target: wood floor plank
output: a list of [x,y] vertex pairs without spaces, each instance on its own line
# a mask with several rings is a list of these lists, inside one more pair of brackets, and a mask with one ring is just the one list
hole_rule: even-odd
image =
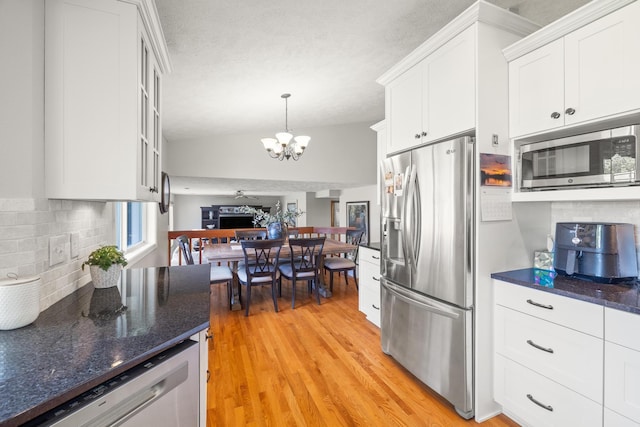
[[[351,279],[349,286],[336,276],[333,298],[321,298],[321,306],[308,292],[305,285],[296,287],[296,309],[291,309],[291,287],[284,281],[282,298],[278,298],[280,312],[275,313],[269,287],[253,288],[249,317],[244,317],[244,311],[229,312],[225,285],[213,285],[211,296],[211,331],[214,337],[209,352],[210,381],[208,385],[207,426],[471,426],[479,424],[460,418],[450,404],[421,383],[410,373],[381,351],[379,329],[370,323],[358,309],[358,295]],[[503,415],[482,423],[487,427],[513,427],[518,425]]]

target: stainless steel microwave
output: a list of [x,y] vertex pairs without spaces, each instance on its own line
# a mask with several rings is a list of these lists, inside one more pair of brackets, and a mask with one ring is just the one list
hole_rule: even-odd
[[640,150],[638,138],[640,134],[640,124],[528,144],[521,145],[517,166],[520,179],[520,189],[527,191],[553,189],[565,187],[589,187],[640,184],[640,165],[637,154]]

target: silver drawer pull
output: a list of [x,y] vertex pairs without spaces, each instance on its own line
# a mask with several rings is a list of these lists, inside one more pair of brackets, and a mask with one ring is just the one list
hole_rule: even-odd
[[533,347],[540,350],[550,353],[554,353],[554,350],[551,348],[546,348],[539,345],[535,343],[531,340],[527,340],[527,343]]
[[378,256],[372,256],[373,259],[378,260],[381,258]]
[[374,305],[376,304],[372,304],[372,307],[377,310],[380,310],[380,308],[376,306]]
[[534,403],[542,408],[552,412],[553,411],[553,407],[550,405],[546,405],[540,402],[534,398],[531,394],[526,394],[527,398]]
[[553,306],[551,305],[547,305],[539,303],[536,302],[530,299],[527,299],[526,302],[537,307],[553,310]]
[[374,281],[378,281],[379,283],[380,279],[374,276],[372,276],[372,278]]

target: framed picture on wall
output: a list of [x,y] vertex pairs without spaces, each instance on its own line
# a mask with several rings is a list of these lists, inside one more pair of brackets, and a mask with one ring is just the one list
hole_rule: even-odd
[[[289,202],[291,203],[287,203],[287,211],[289,211],[293,212],[297,211],[297,202]],[[297,218],[295,218],[292,220],[293,224],[292,224],[295,228],[297,225]]]
[[353,227],[364,232],[361,242],[361,244],[366,245],[369,243],[369,201],[364,201],[362,202],[347,202],[346,207],[347,227]]

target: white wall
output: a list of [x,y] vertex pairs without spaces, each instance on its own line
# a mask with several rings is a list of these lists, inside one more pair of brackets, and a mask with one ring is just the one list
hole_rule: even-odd
[[[298,161],[279,161],[270,159],[260,143],[260,138],[273,131],[257,134],[213,136],[205,140],[189,141],[170,141],[165,147],[165,154],[170,159],[167,166],[169,174],[175,176],[215,177],[241,179],[262,179],[309,182],[343,182],[366,185],[376,182],[376,134],[369,129],[370,123],[360,123],[326,128],[317,128],[305,130],[312,139],[303,157]],[[357,168],[353,165],[357,159]]]

